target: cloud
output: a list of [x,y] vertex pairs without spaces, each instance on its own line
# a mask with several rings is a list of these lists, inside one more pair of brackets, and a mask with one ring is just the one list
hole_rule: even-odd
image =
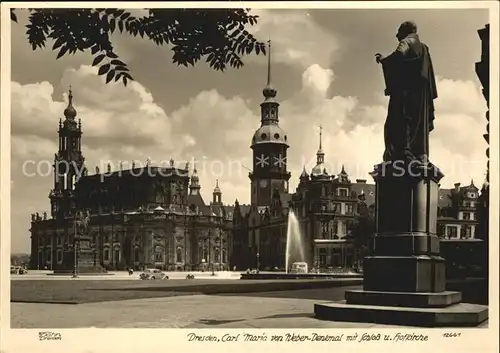
[[[284,11],[259,9],[253,9],[252,14],[259,15],[258,24],[251,28],[251,32],[260,40],[267,40],[269,37],[272,41],[272,51],[273,61],[290,65],[297,65],[303,69],[315,64],[327,66],[331,61],[340,51],[340,39],[334,33],[323,28],[310,16],[307,10],[288,10]],[[318,47],[317,43],[327,43]],[[249,56],[248,60],[254,59]]]

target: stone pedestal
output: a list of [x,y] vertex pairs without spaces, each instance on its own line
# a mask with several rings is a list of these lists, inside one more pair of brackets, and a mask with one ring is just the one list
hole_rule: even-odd
[[461,303],[461,293],[446,291],[445,261],[440,255],[440,242],[437,236],[437,207],[439,182],[444,175],[432,164],[416,162],[412,164],[379,164],[373,174],[376,184],[376,204],[374,250],[373,256],[366,257],[364,261],[364,279],[363,290],[347,291],[344,302],[315,305],[315,313],[318,318],[339,321],[357,321],[386,324],[398,324],[420,326],[476,326],[488,318],[488,308],[485,306]]
[[[92,249],[90,245],[91,243],[91,237],[86,235],[82,235],[78,237],[77,260],[77,274],[80,275],[103,274],[107,272],[99,263],[94,264],[94,254]],[[70,275],[74,273],[74,255],[71,258],[72,261],[67,261],[64,267],[54,270],[54,274],[66,274]]]

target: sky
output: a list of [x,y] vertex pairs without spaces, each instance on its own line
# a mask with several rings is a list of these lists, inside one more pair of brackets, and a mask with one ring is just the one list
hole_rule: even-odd
[[[218,178],[224,204],[249,203],[250,195],[248,172],[252,164],[250,144],[253,133],[260,126],[259,105],[263,100],[262,91],[266,83],[267,57],[252,55],[244,58],[245,66],[239,70],[231,69],[223,73],[211,70],[203,61],[194,68],[179,67],[171,63],[171,51],[142,39],[118,35],[113,37],[116,53],[128,64],[135,81],[125,87],[119,83],[106,84],[91,65],[91,55],[82,53],[57,60],[50,43],[45,50],[32,51],[25,37],[26,14],[18,11],[19,24],[12,23],[12,74],[11,176],[12,252],[30,252],[30,213],[50,211],[48,195],[54,183],[49,168],[57,151],[57,128],[68,99],[68,86],[72,86],[75,107],[82,122],[82,149],[90,174],[99,166],[102,171],[108,162],[117,170],[121,160],[125,168],[135,160],[142,165],[149,158],[153,164],[165,163],[172,158],[181,166],[196,159],[203,198],[209,203]],[[450,188],[455,183],[469,184],[472,178],[478,187],[484,180],[486,163],[484,134],[486,105],[474,70],[481,53],[477,31],[488,22],[488,11],[483,9],[411,10],[272,10],[256,9],[251,11],[260,16],[258,24],[249,30],[261,40],[272,39],[272,78],[280,105],[280,125],[289,136],[288,167],[291,172],[290,190],[295,191],[303,165],[309,173],[315,162],[319,136],[319,125],[323,126],[323,148],[329,173],[338,175],[343,165],[353,181],[357,178],[372,180],[368,174],[381,161],[383,149],[383,131],[387,102],[381,69],[374,61],[375,53],[389,54],[397,45],[395,34],[400,23],[410,19],[417,23],[421,39],[429,46],[437,79],[436,122],[430,140],[430,159],[446,174],[440,186]]]

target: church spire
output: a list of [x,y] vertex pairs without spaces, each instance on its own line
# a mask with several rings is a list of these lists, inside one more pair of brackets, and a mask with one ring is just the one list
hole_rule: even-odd
[[199,183],[199,177],[197,172],[196,161],[194,161],[193,164],[193,172],[190,179],[190,184],[189,188],[190,190],[190,194],[193,195],[198,194],[201,187]]
[[325,155],[322,149],[322,127],[320,124],[319,130],[320,128],[319,137],[319,148],[317,152],[317,164],[321,164],[324,163],[324,155]]
[[266,99],[266,101],[269,101],[273,99],[277,94],[277,90],[272,86],[271,79],[271,41],[269,38],[268,43],[268,61],[267,78],[267,82],[266,86],[263,91],[263,94]]

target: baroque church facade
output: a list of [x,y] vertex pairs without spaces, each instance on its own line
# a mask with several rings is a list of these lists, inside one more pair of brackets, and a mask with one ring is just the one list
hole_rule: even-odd
[[77,266],[77,272],[101,272],[105,270],[153,267],[169,270],[216,270],[229,268],[231,248],[231,209],[223,205],[221,191],[217,183],[213,193],[213,201],[207,204],[200,194],[201,187],[195,165],[190,175],[189,165],[177,166],[172,159],[168,167],[155,167],[148,164],[144,167],[137,167],[133,164],[131,169],[112,171],[109,164],[104,174],[97,166],[94,174],[89,174],[81,148],[82,136],[81,122],[75,120],[77,113],[72,104],[73,97],[70,89],[68,107],[64,110],[65,121],[60,120],[58,133],[59,148],[54,158],[54,176],[53,187],[49,194],[51,209],[50,215],[36,213],[31,216],[31,252],[30,269],[49,269],[60,272],[73,272]]

